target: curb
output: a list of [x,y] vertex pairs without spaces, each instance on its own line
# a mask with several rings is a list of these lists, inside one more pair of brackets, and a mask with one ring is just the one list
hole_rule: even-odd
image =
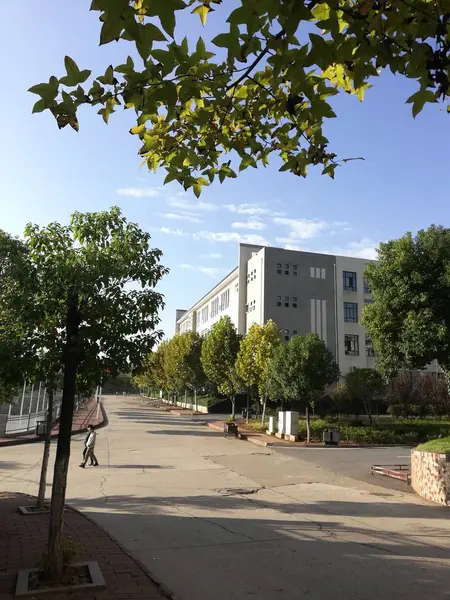
[[[0,449],[4,447],[9,447],[19,445],[30,444],[40,442],[44,441],[40,437],[26,438],[25,437],[21,438],[15,438],[8,440],[4,441],[0,441]],[[99,429],[107,426],[109,422],[107,418],[106,411],[101,403],[102,421],[94,426],[94,429]],[[78,434],[87,432],[87,424],[85,427],[75,430],[71,430],[71,436]],[[53,440],[58,438],[59,432],[51,435],[51,439]],[[93,410],[91,412],[87,414],[92,414]]]

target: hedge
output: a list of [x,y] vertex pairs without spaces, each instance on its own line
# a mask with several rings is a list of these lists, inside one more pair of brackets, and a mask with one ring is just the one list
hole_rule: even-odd
[[[324,429],[336,427],[340,430],[340,441],[361,444],[399,444],[414,445],[437,437],[450,435],[450,420],[425,419],[415,420],[384,420],[379,424],[375,423],[372,427],[362,424],[357,426],[331,419],[312,419],[310,425],[311,441],[321,442]],[[306,439],[306,422],[303,418],[299,420],[299,432],[301,438]],[[258,421],[253,421],[249,423],[250,429],[257,431],[265,430]]]

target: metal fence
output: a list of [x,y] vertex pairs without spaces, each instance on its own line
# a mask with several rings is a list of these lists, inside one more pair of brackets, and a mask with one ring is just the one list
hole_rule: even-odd
[[[44,386],[42,382],[29,385],[24,385],[9,405],[8,413],[6,417],[6,423],[5,434],[10,435],[34,431],[38,421],[45,421],[47,417],[48,399]],[[62,390],[56,390],[54,396],[53,422],[59,418],[61,407]]]

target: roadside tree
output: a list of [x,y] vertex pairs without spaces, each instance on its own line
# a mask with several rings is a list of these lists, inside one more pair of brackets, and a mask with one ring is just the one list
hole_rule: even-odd
[[221,318],[218,322],[213,325],[210,331],[204,340],[201,351],[201,361],[205,375],[210,380],[217,385],[218,392],[230,398],[232,409],[232,418],[235,419],[235,396],[238,391],[235,386],[236,382],[235,371],[235,365],[240,343],[240,337],[230,318],[227,316]]
[[374,402],[382,399],[385,388],[385,385],[379,372],[374,369],[366,368],[360,368],[350,371],[345,377],[345,385],[349,398],[354,402],[361,402],[365,412],[368,417],[370,425],[372,425],[372,417]]
[[248,390],[253,386],[257,387],[259,395],[262,401],[262,424],[264,424],[265,418],[267,400],[269,393],[269,382],[268,375],[270,362],[276,349],[281,343],[280,331],[273,321],[269,320],[265,325],[261,325],[254,323],[250,328],[247,334],[242,340],[236,362],[236,370],[239,375],[245,384]]
[[[26,266],[29,271],[25,274],[18,273],[17,285],[3,288],[0,297],[0,314],[8,313],[14,328],[18,322],[27,336],[36,341],[36,349],[46,353],[48,346],[39,341],[40,324],[54,324],[53,334],[55,354],[59,359],[58,368],[63,378],[63,393],[53,480],[47,555],[47,572],[51,579],[58,580],[63,572],[63,518],[70,452],[71,430],[78,376],[82,374],[90,380],[91,374],[128,372],[140,362],[142,355],[148,354],[161,335],[156,329],[159,322],[158,311],[163,304],[162,297],[153,289],[167,270],[159,264],[161,252],[150,247],[150,236],[133,223],[128,223],[117,207],[107,212],[91,213],[74,213],[68,226],[52,223],[45,227],[27,225],[24,242],[28,253]],[[0,336],[7,336],[9,324],[2,318]],[[135,283],[138,287],[128,288],[128,283]],[[21,302],[17,301],[18,291],[21,295]]]
[[307,442],[310,442],[310,409],[313,402],[324,393],[326,388],[339,378],[339,369],[331,353],[323,342],[317,335],[312,333],[305,336],[294,336],[284,345],[280,345],[275,351],[269,372],[271,380],[270,385],[273,390],[280,389],[285,399],[289,401],[303,404],[305,408],[307,435]]
[[377,263],[368,265],[366,274],[375,302],[364,307],[362,322],[369,332],[377,354],[377,367],[385,376],[392,377],[401,369],[421,369],[436,359],[448,379],[450,371],[450,229],[434,225],[425,230],[420,230],[415,237],[409,232],[401,238],[380,245]]

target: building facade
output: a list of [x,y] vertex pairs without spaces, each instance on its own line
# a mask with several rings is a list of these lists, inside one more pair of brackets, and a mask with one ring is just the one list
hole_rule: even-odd
[[[178,310],[176,317],[176,334],[194,330],[204,336],[222,316],[228,315],[241,335],[245,335],[253,323],[264,324],[271,318],[281,330],[282,340],[286,343],[292,336],[317,333],[333,354],[343,376],[354,368],[374,367],[376,359],[372,343],[360,323],[363,306],[373,300],[364,276],[366,266],[370,261],[362,259],[244,244],[239,244],[238,266],[193,306],[188,310]],[[430,370],[437,370],[437,365],[431,365]]]

